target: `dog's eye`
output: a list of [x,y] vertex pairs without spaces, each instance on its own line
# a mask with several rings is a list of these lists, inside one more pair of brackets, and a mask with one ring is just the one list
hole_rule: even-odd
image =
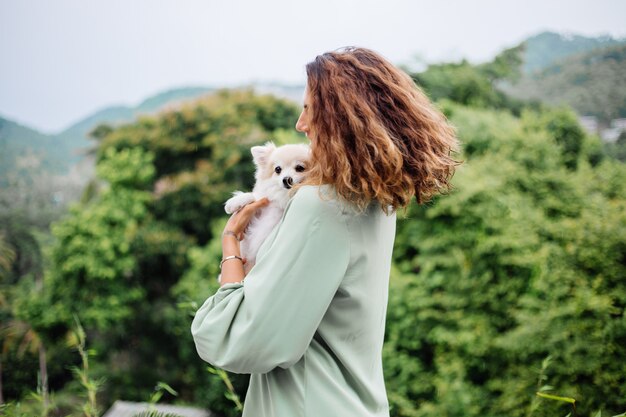
[[279,166],[277,166],[274,171],[275,171],[276,174],[280,174],[282,170],[283,169]]
[[300,173],[305,171],[305,167],[301,165],[297,165],[295,169],[295,170],[297,170],[295,171]]

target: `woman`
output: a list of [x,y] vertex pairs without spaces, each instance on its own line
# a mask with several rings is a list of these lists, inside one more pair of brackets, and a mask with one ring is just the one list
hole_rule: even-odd
[[280,223],[264,243],[257,256],[257,263],[245,278],[239,250],[239,239],[255,211],[268,202],[256,201],[230,217],[223,235],[222,286],[198,311],[192,324],[192,332],[199,355],[205,360],[232,373],[252,373],[243,416],[266,417],[329,416],[350,417],[389,416],[381,359],[396,210],[409,204],[414,196],[419,204],[447,188],[457,162],[450,156],[457,146],[454,130],[406,74],[372,51],[360,48],[347,48],[323,54],[307,65],[307,84],[302,112],[295,127],[310,139],[312,157],[306,180],[295,192]]

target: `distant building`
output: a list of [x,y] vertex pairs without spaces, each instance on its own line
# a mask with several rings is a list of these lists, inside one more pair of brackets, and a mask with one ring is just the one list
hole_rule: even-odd
[[621,129],[611,127],[607,129],[603,129],[600,134],[601,137],[604,142],[613,143],[615,143],[623,130]]
[[615,143],[621,134],[626,131],[626,118],[621,118],[617,119],[613,119],[610,123],[610,127],[601,131],[600,135],[603,141],[611,143]]
[[585,130],[587,133],[594,134],[598,134],[599,128],[598,120],[596,116],[580,116],[579,118],[579,122]]
[[611,122],[611,128],[614,128],[622,130],[626,130],[626,118],[621,118],[617,119],[613,119]]
[[139,403],[135,402],[119,401],[118,399],[113,405],[102,417],[132,417],[138,414],[145,413],[141,415],[148,415],[147,413],[152,410],[165,414],[170,413],[182,417],[215,417],[213,414],[203,409],[193,407],[169,405],[165,404],[156,404],[151,407],[150,403],[143,402]]

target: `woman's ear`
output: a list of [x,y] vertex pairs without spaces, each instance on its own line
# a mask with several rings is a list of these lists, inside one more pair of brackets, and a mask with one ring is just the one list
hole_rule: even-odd
[[260,166],[264,165],[268,162],[270,154],[277,148],[272,142],[268,142],[263,146],[255,146],[251,148],[251,151],[255,165]]

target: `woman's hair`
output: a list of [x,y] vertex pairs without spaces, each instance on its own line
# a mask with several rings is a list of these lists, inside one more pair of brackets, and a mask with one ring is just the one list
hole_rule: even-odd
[[451,153],[457,151],[458,145],[454,129],[434,106],[408,75],[371,50],[349,47],[317,56],[306,68],[310,106],[309,127],[312,134],[312,159],[305,184],[333,184],[339,196],[363,209],[372,201],[377,201],[386,212],[408,206],[414,195],[419,204],[427,201],[434,195],[448,190],[455,167],[460,163],[451,157]]

